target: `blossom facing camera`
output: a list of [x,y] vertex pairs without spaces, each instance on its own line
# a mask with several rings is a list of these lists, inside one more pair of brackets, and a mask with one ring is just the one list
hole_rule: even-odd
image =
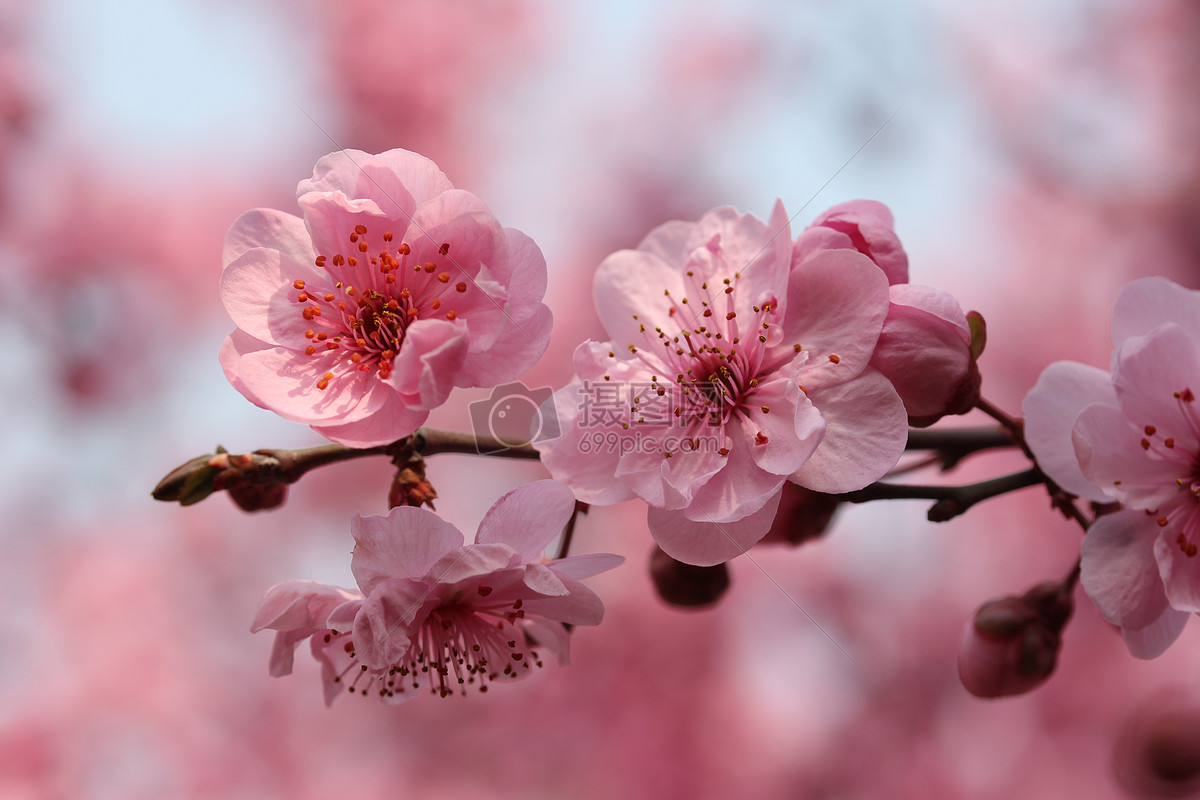
[[908,284],[908,258],[894,230],[892,212],[880,202],[854,199],[834,206],[822,214],[798,236],[793,246],[793,264],[798,267],[823,251],[849,249],[864,254],[886,275],[889,285],[889,309],[870,364],[889,380],[902,398],[912,426],[926,427],[946,415],[964,414],[973,409],[979,397],[980,375],[976,361],[983,347],[956,298],[937,288]]
[[270,209],[250,210],[234,223],[225,240],[221,297],[237,328],[222,345],[220,359],[228,380],[249,400],[290,420],[307,424],[329,439],[355,448],[382,445],[411,434],[455,387],[492,386],[516,378],[534,364],[548,345],[552,315],[542,301],[546,286],[546,264],[538,247],[520,231],[502,227],[476,196],[455,188],[433,162],[412,152],[393,150],[377,155],[349,149],[323,157],[296,191],[303,218]]
[[351,565],[359,590],[348,590],[309,581],[289,581],[270,588],[260,605],[251,630],[276,630],[269,671],[274,676],[290,675],[296,646],[307,638],[321,667],[327,704],[343,692],[376,696],[388,703],[401,703],[425,689],[443,697],[475,688],[484,693],[492,682],[520,679],[542,664],[541,653],[550,652],[562,665],[568,662],[568,625],[597,625],[603,617],[603,602],[579,580],[617,566],[624,559],[612,554],[589,554],[549,560],[542,552],[563,529],[576,505],[570,489],[545,479],[521,487],[503,496],[484,516],[473,543],[465,545],[462,533],[427,509],[400,505],[385,516],[355,516],[350,526],[356,542]]
[[768,222],[726,207],[709,212],[695,222],[669,222],[653,230],[635,250],[622,250],[604,259],[595,276],[595,301],[611,341],[583,343],[575,352],[576,379],[554,395],[552,408],[563,435],[534,443],[548,469],[584,502],[603,505],[639,497],[649,505],[648,523],[657,544],[675,560],[708,567],[740,555],[766,534],[775,516],[783,483],[789,480],[816,491],[835,493],[860,489],[883,475],[900,458],[908,433],[903,405],[893,386],[869,364],[888,309],[888,280],[868,257],[852,249],[822,250],[793,270],[788,214],[778,202]]
[[1117,299],[1112,316],[1113,353],[1110,372],[1072,362],[1051,363],[1023,402],[1026,438],[1042,470],[1064,490],[1096,503],[1120,503],[1124,508],[1097,518],[1083,539],[1080,583],[1109,621],[1118,626],[1131,653],[1139,658],[1156,658],[1179,636],[1190,614],[1200,611],[1200,415],[1195,393],[1200,390],[1200,294],[1162,278],[1147,278],[1128,284]]

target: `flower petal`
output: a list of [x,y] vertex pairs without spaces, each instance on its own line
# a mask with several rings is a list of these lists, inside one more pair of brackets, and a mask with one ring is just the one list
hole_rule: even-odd
[[1080,583],[1108,621],[1123,628],[1142,629],[1157,621],[1169,605],[1154,552],[1159,530],[1153,518],[1138,510],[1125,510],[1099,517],[1090,527],[1083,540]]
[[423,578],[437,562],[448,553],[463,546],[464,536],[458,529],[431,511],[423,508],[400,506],[390,510],[387,516],[355,514],[351,519],[351,532],[356,542],[352,556],[351,567],[360,588],[369,595],[380,581],[392,578]]
[[727,561],[745,552],[762,538],[770,528],[779,504],[781,493],[776,491],[758,511],[736,521],[728,522],[698,522],[688,519],[681,511],[671,511],[650,507],[648,511],[648,523],[655,540],[663,551],[678,561],[699,566],[710,566]]
[[1115,348],[1119,348],[1128,339],[1146,334],[1166,322],[1174,323],[1183,327],[1191,341],[1200,340],[1200,292],[1187,289],[1162,277],[1150,277],[1134,281],[1123,288],[1114,306],[1112,317],[1112,337]]
[[[1154,545],[1154,553],[1168,601],[1173,608],[1186,612],[1200,612],[1200,559],[1194,555],[1190,556],[1183,551],[1174,539],[1168,539],[1169,535],[1168,531],[1161,531]],[[1184,502],[1194,506],[1195,500],[1185,497]],[[1183,513],[1194,516],[1197,512],[1194,508]],[[1179,529],[1173,525],[1169,530],[1174,531]],[[1194,521],[1190,527],[1194,530]]]
[[565,485],[553,480],[540,480],[519,487],[502,496],[488,511],[479,526],[475,541],[505,544],[526,561],[540,559],[545,549],[564,529],[575,510],[575,497]]
[[[1113,383],[1121,407],[1132,424],[1138,427],[1149,425],[1157,430],[1156,436],[1162,439],[1172,438],[1180,450],[1192,455],[1200,449],[1200,440],[1197,436],[1197,404],[1194,398],[1195,391],[1200,391],[1200,383],[1193,387],[1188,380],[1200,380],[1200,363],[1195,342],[1186,328],[1174,323],[1164,323],[1146,335],[1126,340],[1114,356]],[[1186,457],[1181,453],[1178,459],[1186,468],[1190,468],[1190,456]],[[1193,389],[1192,400],[1179,397],[1189,389]]]
[[858,490],[881,478],[897,463],[905,448],[908,433],[906,412],[898,394],[887,379],[871,367],[857,378],[837,386],[809,391],[809,396],[826,423],[824,436],[808,461],[791,475],[791,480],[799,485],[816,491],[835,494]]
[[784,341],[797,345],[810,354],[801,372],[801,383],[809,389],[834,385],[853,378],[867,368],[889,309],[887,278],[868,258],[852,250],[832,250],[819,253],[793,268],[788,287],[788,312],[784,322]]
[[1144,432],[1134,427],[1120,408],[1102,404],[1094,404],[1081,410],[1073,430],[1073,443],[1080,468],[1085,478],[1102,489],[1109,499],[1116,499],[1132,507],[1141,509],[1154,508],[1174,497],[1177,491],[1175,469],[1171,462],[1165,461],[1143,449],[1140,443]]
[[1025,438],[1041,469],[1062,488],[1075,495],[1096,502],[1109,502],[1112,498],[1084,475],[1079,465],[1072,433],[1076,421],[1085,406],[1098,403],[1116,407],[1117,400],[1109,374],[1102,370],[1074,362],[1060,361],[1045,367],[1033,388],[1023,400],[1022,409],[1025,419]]
[[284,260],[304,264],[311,264],[315,256],[310,238],[302,219],[294,215],[273,209],[257,208],[243,213],[233,224],[226,235],[223,248],[222,264],[227,266],[249,250],[260,247],[279,251]]

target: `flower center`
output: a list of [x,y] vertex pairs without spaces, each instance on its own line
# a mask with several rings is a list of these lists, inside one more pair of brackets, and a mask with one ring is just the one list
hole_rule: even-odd
[[[1174,438],[1161,436],[1156,426],[1148,424],[1143,427],[1143,436],[1140,443],[1143,450],[1166,462],[1178,467],[1178,476],[1175,480],[1178,491],[1177,496],[1158,508],[1146,510],[1147,515],[1154,517],[1159,527],[1164,528],[1174,525],[1176,534],[1175,543],[1184,554],[1190,558],[1196,556],[1200,550],[1197,544],[1200,539],[1200,453],[1189,453],[1178,447]],[[1200,419],[1195,408],[1195,395],[1189,387],[1173,393],[1182,415],[1193,437],[1200,439]]]
[[[668,302],[666,322],[649,330],[636,313],[641,341],[626,346],[653,373],[649,385],[632,396],[631,419],[635,423],[681,424],[693,438],[704,427],[723,428],[731,418],[751,408],[760,377],[779,366],[765,363],[767,346],[778,304],[773,296],[752,307],[751,318],[739,317],[735,294],[740,271],[728,277],[702,278],[700,273],[714,274],[711,264],[721,254],[718,234],[705,246],[695,250],[684,271],[685,296],[675,297],[669,288],[662,291]],[[768,438],[760,430],[755,441],[764,445]],[[722,455],[729,455],[727,446],[717,450]],[[764,414],[770,411],[766,405],[760,407]],[[610,359],[615,362],[616,353],[609,353]]]
[[[486,611],[466,606],[444,606],[433,610],[412,638],[410,648],[399,661],[385,669],[372,669],[360,662],[349,634],[329,630],[324,637],[325,644],[332,644],[336,637],[346,637],[342,647],[351,662],[333,681],[346,684],[349,692],[367,695],[374,693],[384,698],[418,691],[427,681],[431,693],[444,698],[454,694],[456,687],[464,697],[468,685],[477,685],[481,693],[487,693],[489,682],[504,678],[516,678],[533,667],[542,667],[543,663],[536,651],[527,646],[524,634],[514,623],[524,617],[521,599],[501,609]],[[477,589],[482,597],[491,592],[491,588],[481,586]]]
[[[452,282],[451,272],[433,260],[418,263],[408,242],[393,246],[393,234],[386,230],[375,248],[368,242],[366,225],[358,224],[348,236],[352,254],[318,255],[314,264],[326,272],[331,282],[323,286],[309,286],[302,280],[294,280],[289,298],[300,306],[300,315],[311,325],[304,334],[309,343],[303,350],[308,356],[329,358],[329,368],[316,383],[323,390],[339,377],[356,371],[374,372],[384,381],[393,373],[395,357],[403,345],[406,329],[414,320],[432,318],[456,319],[459,313],[449,305],[471,287],[469,281]],[[448,256],[450,243],[443,243],[437,251],[442,258]]]

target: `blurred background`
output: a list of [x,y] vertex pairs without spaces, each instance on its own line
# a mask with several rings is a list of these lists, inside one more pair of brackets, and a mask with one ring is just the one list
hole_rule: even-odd
[[[269,635],[247,633],[258,599],[277,580],[307,578],[351,586],[349,515],[384,512],[391,466],[384,462],[335,466],[304,478],[282,510],[247,516],[220,495],[189,509],[152,502],[149,489],[171,468],[220,444],[235,452],[320,443],[315,433],[252,406],[226,384],[215,357],[230,324],[216,294],[223,232],[243,210],[261,205],[295,212],[294,189],[320,156],[342,147],[418,150],[542,246],[550,266],[551,349],[524,382],[557,388],[570,378],[573,346],[603,333],[591,304],[591,273],[608,252],[635,245],[654,225],[728,203],[765,218],[777,196],[796,214],[794,232],[833,203],[864,196],[891,206],[915,282],[945,287],[989,321],[983,394],[1012,414],[1044,365],[1065,358],[1107,365],[1109,309],[1122,283],[1154,273],[1200,288],[1199,6],[1186,0],[1076,0],[958,3],[941,0],[554,3],[549,0],[5,1],[0,7],[0,395],[7,420],[0,501],[0,798],[324,798],[332,796],[437,798],[1101,798],[1190,796],[1200,778],[1200,631],[1194,623],[1161,659],[1137,663],[1080,591],[1056,675],[1030,695],[992,702],[975,699],[959,686],[954,658],[965,626],[980,603],[1067,573],[1078,553],[1079,531],[1054,515],[1037,489],[996,499],[940,527],[926,522],[920,502],[843,509],[827,537],[799,548],[761,547],[731,565],[733,587],[716,609],[686,612],[663,606],[649,583],[643,506],[594,509],[577,530],[577,550],[623,552],[627,565],[591,581],[608,605],[604,625],[575,631],[572,664],[469,699],[423,697],[395,709],[350,696],[324,708],[316,666],[302,650],[292,677],[268,677]],[[469,534],[503,491],[545,474],[537,466],[442,455],[429,461],[441,513]],[[488,392],[459,391],[430,424],[468,430],[467,404]],[[1008,456],[981,456],[959,471],[963,483],[1019,468]]]

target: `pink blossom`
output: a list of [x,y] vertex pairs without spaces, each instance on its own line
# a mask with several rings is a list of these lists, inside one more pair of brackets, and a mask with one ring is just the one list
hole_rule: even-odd
[[898,459],[907,437],[903,405],[889,382],[868,364],[888,309],[886,278],[868,258],[850,249],[822,251],[792,270],[789,222],[781,202],[776,204],[769,223],[726,207],[709,212],[697,222],[669,222],[652,231],[635,250],[617,251],[601,264],[595,278],[596,307],[612,341],[583,343],[575,352],[576,379],[553,399],[564,436],[536,444],[548,469],[587,503],[606,504],[639,497],[649,503],[649,527],[660,547],[677,561],[704,566],[732,559],[759,540],[771,526],[785,480],[825,493],[858,489],[881,477]]
[[270,588],[260,605],[251,630],[277,630],[269,668],[273,676],[290,675],[295,647],[306,638],[321,665],[327,704],[343,691],[376,695],[391,703],[403,702],[427,684],[433,693],[446,696],[471,684],[486,692],[489,682],[521,678],[541,663],[538,650],[550,651],[563,665],[568,661],[567,625],[597,625],[604,609],[600,598],[578,580],[621,564],[622,557],[599,553],[547,560],[542,552],[562,530],[576,507],[569,489],[545,479],[521,487],[503,496],[485,515],[473,544],[465,545],[462,533],[427,509],[403,506],[393,508],[387,517],[355,515],[350,526],[356,542],[351,564],[359,592],[308,581],[288,581]]
[[956,299],[944,290],[908,284],[908,259],[893,228],[893,215],[884,204],[868,200],[854,200],[835,205],[821,215],[797,238],[793,246],[793,261],[797,266],[818,253],[832,249],[853,249],[867,256],[883,271],[889,281],[890,307],[870,364],[891,381],[905,404],[911,425],[922,427],[929,425],[944,415],[965,413],[975,406],[981,379],[971,351],[972,334],[965,314]]
[[1200,380],[1200,294],[1159,277],[1129,283],[1119,297],[1113,311],[1112,329],[1114,348],[1110,373],[1070,361],[1049,365],[1025,400],[1026,437],[1042,469],[1063,488],[1083,498],[1102,503],[1120,502],[1124,509],[1097,518],[1083,540],[1081,584],[1108,620],[1119,626],[1132,654],[1147,659],[1161,654],[1181,633],[1189,612],[1200,611],[1200,463],[1200,416],[1194,392]]
[[454,187],[429,159],[400,149],[374,155],[348,149],[320,159],[311,178],[298,184],[297,195],[304,219],[269,209],[250,210],[235,222],[226,237],[221,291],[224,306],[238,327],[221,348],[221,362],[229,379],[248,399],[290,420],[308,424],[329,439],[351,446],[367,447],[391,442],[413,432],[456,386],[491,386],[518,377],[540,357],[548,343],[552,315],[541,301],[546,285],[546,264],[535,243],[517,230],[502,228],[478,198]]

